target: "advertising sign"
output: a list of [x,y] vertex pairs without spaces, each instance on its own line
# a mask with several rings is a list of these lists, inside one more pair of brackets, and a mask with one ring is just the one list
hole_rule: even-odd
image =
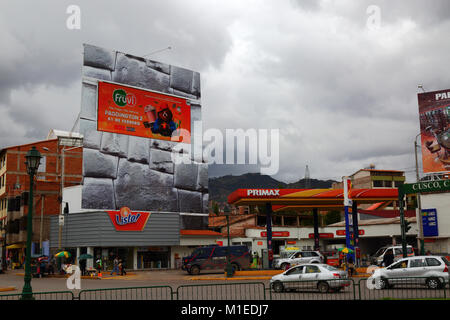
[[418,94],[418,98],[422,152],[423,171],[426,173],[450,171],[450,89]]
[[[186,104],[186,99],[181,98],[113,83],[98,81],[98,130],[114,133],[123,134],[170,141],[174,137],[180,137],[180,129],[186,130],[190,135],[184,134],[185,138],[184,143],[190,143],[191,122],[190,115],[190,106]],[[182,141],[178,139],[174,141]]]
[[[274,231],[273,233],[272,231],[272,236],[275,237],[288,237],[290,236],[290,232],[288,231]],[[267,233],[268,232],[265,231],[261,232],[261,237],[267,237]]]
[[423,233],[424,237],[428,237],[437,236],[439,235],[438,231],[437,210],[435,209],[422,209],[422,219]]
[[117,211],[107,211],[112,223],[117,231],[142,231],[146,225],[147,221],[151,214],[150,212],[132,212],[128,207],[124,207]]

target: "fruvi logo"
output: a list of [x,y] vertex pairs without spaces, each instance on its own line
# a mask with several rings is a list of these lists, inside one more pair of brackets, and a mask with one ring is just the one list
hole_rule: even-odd
[[134,94],[130,93],[126,94],[128,93],[125,90],[121,89],[115,89],[113,93],[113,100],[117,106],[123,107],[127,105],[130,106],[135,106],[136,104],[136,97]]

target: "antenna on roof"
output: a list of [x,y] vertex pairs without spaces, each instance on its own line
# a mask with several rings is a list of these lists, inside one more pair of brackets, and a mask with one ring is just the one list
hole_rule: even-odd
[[161,52],[166,50],[170,50],[172,49],[171,46],[169,46],[163,49],[160,49],[144,55],[142,57],[148,56],[153,54]]
[[308,189],[310,188],[310,174],[309,170],[308,165],[306,165],[305,172],[305,176],[304,181],[305,179],[305,188]]

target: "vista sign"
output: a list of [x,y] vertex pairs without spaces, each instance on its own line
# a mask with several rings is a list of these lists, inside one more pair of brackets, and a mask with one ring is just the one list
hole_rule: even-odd
[[450,180],[448,179],[446,180],[441,180],[421,182],[416,183],[412,184],[405,184],[399,188],[402,192],[403,190],[403,194],[410,194],[417,193],[450,191]]

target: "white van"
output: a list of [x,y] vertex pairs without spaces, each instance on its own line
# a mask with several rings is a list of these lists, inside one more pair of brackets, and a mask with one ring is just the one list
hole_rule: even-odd
[[[402,246],[400,245],[398,246],[386,246],[379,249],[375,254],[371,256],[370,261],[371,263],[376,265],[378,266],[382,266],[383,260],[385,254],[388,250],[392,250],[392,252],[394,256],[394,262],[398,261],[398,260],[403,258],[403,253]],[[414,256],[414,250],[412,246],[411,245],[407,245],[407,257]]]

